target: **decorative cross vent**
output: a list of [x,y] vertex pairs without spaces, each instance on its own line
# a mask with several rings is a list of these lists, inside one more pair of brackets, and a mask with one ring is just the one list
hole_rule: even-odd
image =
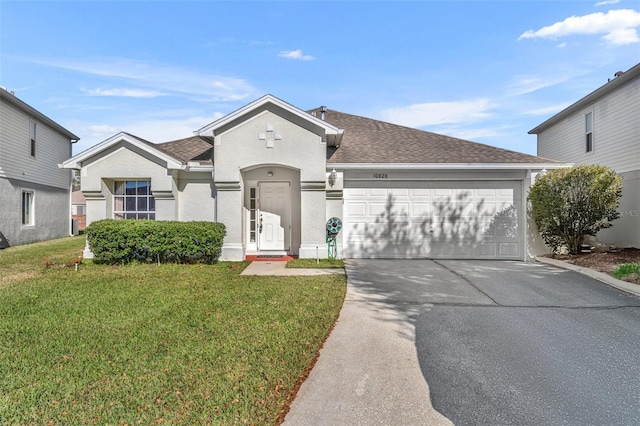
[[273,125],[267,123],[266,128],[266,132],[260,132],[258,136],[258,140],[266,140],[266,148],[274,148],[274,140],[282,140],[282,134],[274,132]]

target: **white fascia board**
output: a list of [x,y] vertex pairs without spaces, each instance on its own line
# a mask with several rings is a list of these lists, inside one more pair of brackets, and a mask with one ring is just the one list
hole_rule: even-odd
[[336,134],[340,133],[340,129],[284,101],[272,95],[268,94],[260,98],[195,131],[194,134],[205,136],[211,135],[215,136],[215,130],[235,120],[253,110],[261,107],[269,103],[273,104],[303,119],[313,123],[324,129],[327,134]]
[[124,132],[121,132],[69,159],[62,163],[61,167],[68,169],[82,169],[82,162],[94,156],[98,155],[105,150],[122,141],[129,143],[150,154],[166,162],[168,169],[185,169],[185,165],[180,161]]
[[188,164],[187,165],[185,171],[194,172],[208,172],[212,173],[214,169],[214,166],[212,165],[189,164]]
[[333,169],[346,170],[365,170],[369,169],[386,170],[530,170],[555,169],[567,167],[571,167],[574,163],[561,163],[552,162],[548,163],[326,163],[328,172]]

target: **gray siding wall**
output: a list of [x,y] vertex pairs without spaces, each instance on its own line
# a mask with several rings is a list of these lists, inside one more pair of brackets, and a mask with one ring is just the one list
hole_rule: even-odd
[[[619,173],[623,173],[640,169],[640,78],[638,78],[599,99],[592,104],[575,113],[542,132],[538,136],[538,155],[555,160],[580,164],[601,164],[612,168]],[[593,150],[590,154],[585,152],[585,115],[588,111],[593,113]]]
[[[70,232],[70,201],[68,189],[66,190],[19,180],[0,178],[0,231],[8,241],[9,245],[13,246],[68,236]],[[23,227],[21,213],[22,189],[34,190],[34,226]]]
[[37,121],[36,142],[36,157],[30,155],[30,129],[29,124],[31,117],[26,113],[7,102],[0,102],[0,165],[0,176],[49,186],[69,191],[70,181],[70,170],[57,168],[57,165],[71,157],[72,151],[70,140],[63,135],[41,122]]
[[612,222],[613,227],[600,231],[597,236],[597,239],[602,242],[614,244],[621,247],[635,247],[640,248],[640,170],[621,174],[623,178],[623,189],[618,210],[620,214],[620,218]]

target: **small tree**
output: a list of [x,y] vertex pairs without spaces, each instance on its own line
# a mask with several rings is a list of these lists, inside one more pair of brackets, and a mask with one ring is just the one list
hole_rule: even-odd
[[592,165],[581,165],[573,167],[553,170],[538,178],[532,187],[528,198],[531,204],[531,216],[545,242],[555,254],[562,245],[566,245],[570,253],[575,254],[579,252],[585,236],[594,235],[600,230],[612,226],[611,222],[620,216],[617,210],[621,193],[622,178],[606,166]]

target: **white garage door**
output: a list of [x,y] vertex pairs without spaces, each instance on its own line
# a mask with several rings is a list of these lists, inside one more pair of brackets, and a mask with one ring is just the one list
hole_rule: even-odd
[[355,182],[347,184],[344,190],[343,243],[345,257],[360,258],[432,258],[485,259],[521,259],[524,242],[521,215],[521,181],[425,181],[420,182]]

